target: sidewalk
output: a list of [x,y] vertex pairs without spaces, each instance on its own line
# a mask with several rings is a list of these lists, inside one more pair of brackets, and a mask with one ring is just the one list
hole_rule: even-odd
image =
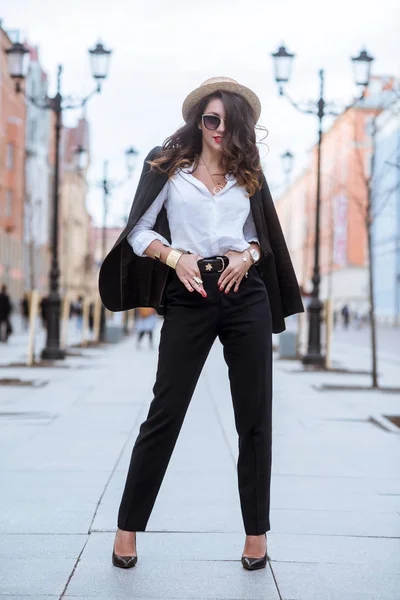
[[[336,363],[350,369],[363,369],[371,372],[371,347],[370,330],[368,326],[363,329],[343,331],[338,327],[333,333],[333,358]],[[390,386],[399,388],[400,384],[400,329],[398,328],[381,326],[377,328],[377,344],[379,383],[383,386]],[[371,377],[366,376],[362,378],[367,384],[371,382]]]
[[384,409],[399,415],[399,396],[377,393],[318,391],[318,384],[357,380],[355,376],[320,373],[296,373],[294,362],[275,360],[274,430],[271,532],[267,533],[270,562],[265,570],[249,573],[240,566],[244,537],[236,479],[237,442],[226,369],[219,344],[215,344],[194,396],[146,532],[137,534],[139,562],[132,571],[115,570],[110,561],[118,506],[134,440],[148,411],[158,352],[145,349],[136,352],[132,337],[118,345],[80,350],[82,356],[67,357],[62,369],[2,369],[3,376],[34,380],[43,387],[0,387],[0,598],[34,600],[69,598],[117,600],[121,599],[316,600],[398,600],[400,585],[400,437],[368,421],[371,413]]
[[[12,315],[12,321],[13,333],[5,344],[0,342],[0,366],[14,363],[25,364],[27,360],[29,335],[28,331],[24,330],[20,314]],[[43,327],[39,318],[37,318],[35,335],[34,352],[36,359],[40,361],[40,356],[41,352],[46,345],[47,332]],[[82,339],[82,331],[77,328],[76,319],[73,318],[68,321],[67,342],[68,346],[80,343]]]

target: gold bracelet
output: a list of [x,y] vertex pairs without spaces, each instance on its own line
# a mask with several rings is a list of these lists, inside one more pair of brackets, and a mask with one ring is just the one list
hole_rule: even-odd
[[171,250],[166,259],[166,264],[172,268],[176,268],[177,263],[182,255],[183,253],[176,250]]

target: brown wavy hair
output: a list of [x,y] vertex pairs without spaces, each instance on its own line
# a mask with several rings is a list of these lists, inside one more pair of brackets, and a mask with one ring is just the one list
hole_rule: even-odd
[[235,176],[238,185],[245,188],[250,197],[255,191],[261,188],[260,176],[262,171],[256,137],[256,128],[266,131],[264,127],[256,126],[253,110],[248,102],[238,94],[224,91],[217,91],[202,99],[190,112],[187,123],[164,141],[160,157],[148,162],[153,170],[164,173],[171,177],[179,169],[193,166],[192,173],[197,169],[202,149],[202,132],[199,126],[202,117],[210,100],[214,98],[221,98],[225,111],[225,130],[222,140],[223,156],[222,160],[225,173]]

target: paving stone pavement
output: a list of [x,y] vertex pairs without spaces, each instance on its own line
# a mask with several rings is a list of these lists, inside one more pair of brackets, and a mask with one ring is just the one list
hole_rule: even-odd
[[[2,376],[35,379],[42,387],[0,387],[0,599],[39,600],[69,598],[77,600],[103,599],[216,600],[394,600],[400,599],[400,435],[383,429],[369,419],[372,413],[400,414],[400,395],[371,392],[318,391],[321,383],[366,382],[366,377],[320,373],[300,373],[298,363],[276,359],[274,369],[273,462],[271,530],[268,534],[268,551],[271,559],[265,571],[247,572],[239,564],[244,540],[236,476],[237,442],[226,369],[219,344],[214,346],[196,391],[146,531],[137,534],[139,563],[129,572],[113,568],[110,561],[118,506],[134,441],[148,410],[156,365],[157,350],[136,350],[132,336],[119,344],[81,350],[78,356],[67,357],[64,368],[20,369],[2,368]],[[341,339],[337,358],[366,361],[362,351],[353,352]],[[395,380],[395,363],[387,356],[380,366],[387,381]]]

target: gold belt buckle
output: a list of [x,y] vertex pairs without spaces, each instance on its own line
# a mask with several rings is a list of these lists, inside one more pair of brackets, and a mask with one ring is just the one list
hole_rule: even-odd
[[215,257],[220,260],[221,260],[222,267],[221,270],[216,271],[219,273],[223,271],[225,267],[225,262],[223,257],[219,256]]

